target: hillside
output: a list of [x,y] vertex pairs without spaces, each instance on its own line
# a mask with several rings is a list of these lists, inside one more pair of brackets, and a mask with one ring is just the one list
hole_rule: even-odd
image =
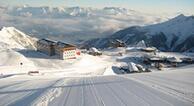
[[109,46],[109,42],[114,40],[117,39],[124,41],[127,45],[134,45],[138,43],[139,41],[144,40],[147,46],[152,46],[156,47],[161,50],[166,51],[192,51],[194,46],[194,43],[192,42],[194,39],[194,17],[192,16],[185,16],[181,14],[182,15],[180,15],[165,22],[157,24],[147,26],[143,27],[137,26],[130,27],[119,31],[110,36],[111,37],[100,39],[95,39],[88,41],[84,43],[84,46],[92,46],[100,48],[105,48]]
[[3,27],[0,31],[0,43],[1,47],[0,48],[4,49],[6,48],[10,49],[11,48],[23,49],[26,48],[35,49],[35,45],[34,43],[36,40],[36,38],[31,37],[18,30],[13,27]]
[[[106,63],[105,61],[100,59],[100,58],[88,55],[83,55],[74,59],[66,61],[61,59],[57,56],[49,56],[40,52],[37,52],[35,46],[35,42],[37,39],[30,36],[13,27],[3,27],[0,32],[0,77],[1,79],[1,75],[8,74],[28,73],[28,71],[38,70],[41,72],[45,72],[50,73],[48,72],[53,72],[57,75],[66,75],[71,75],[94,74],[94,75],[98,74],[102,74],[105,70],[105,68],[111,63]],[[90,67],[85,67],[87,66],[92,66]],[[94,61],[94,60],[98,60],[99,61]]]

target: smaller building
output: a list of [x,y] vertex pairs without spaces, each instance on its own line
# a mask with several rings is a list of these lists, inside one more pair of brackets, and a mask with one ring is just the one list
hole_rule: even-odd
[[178,64],[182,63],[182,60],[180,58],[174,57],[169,57],[171,58],[167,58],[167,62],[169,62],[173,67],[177,67],[178,65]]
[[92,55],[97,56],[102,55],[102,52],[101,52],[96,48],[93,47],[89,49],[89,54]]
[[186,58],[179,58],[181,59],[183,63],[192,64],[194,63],[194,59],[188,57]]
[[156,62],[163,63],[167,60],[165,58],[159,57],[152,57],[148,59],[150,62]]
[[144,63],[162,63],[166,62],[166,58],[164,57],[150,56],[145,56],[144,59]]
[[164,57],[151,56],[147,56],[146,58],[145,56],[143,62],[148,65],[152,65],[150,66],[157,68],[158,70],[162,70],[163,66],[164,68],[164,63],[166,63],[166,58]]
[[117,39],[114,41],[110,42],[110,45],[115,48],[120,47],[126,47],[126,44],[122,41],[118,39]]
[[171,57],[167,58],[167,61],[171,63],[181,63],[183,61],[179,58],[175,57]]
[[50,56],[56,55],[55,54],[55,46],[56,42],[48,39],[41,39],[37,41],[36,46],[37,51],[41,52]]

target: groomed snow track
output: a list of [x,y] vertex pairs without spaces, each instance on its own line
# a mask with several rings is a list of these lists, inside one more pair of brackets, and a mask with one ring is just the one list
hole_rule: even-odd
[[[21,75],[0,79],[0,101],[1,99],[0,106],[10,105],[13,106],[28,106],[26,105],[49,106],[157,106],[192,106],[194,105],[192,96],[189,96],[180,90],[178,94],[177,92],[178,87],[184,86],[188,89],[189,95],[193,95],[194,90],[194,81],[185,81],[192,77],[191,73],[186,73],[185,76],[181,77],[181,74],[176,74],[177,77],[173,77],[165,76],[165,74],[162,74],[163,76],[156,77],[154,74],[150,74],[142,75],[144,74],[132,75],[103,76],[86,77],[64,78],[44,78],[36,77],[32,79]],[[182,78],[187,76],[186,80],[182,81],[176,78]],[[164,90],[159,90],[159,88],[167,88]],[[184,94],[177,96],[180,92]],[[156,86],[160,86],[157,90]],[[13,80],[17,78],[17,81]],[[167,86],[161,86],[165,84]],[[177,95],[172,95],[176,93]],[[167,89],[172,88],[171,90]],[[143,78],[141,77],[146,76]],[[172,85],[177,84],[179,85]]]

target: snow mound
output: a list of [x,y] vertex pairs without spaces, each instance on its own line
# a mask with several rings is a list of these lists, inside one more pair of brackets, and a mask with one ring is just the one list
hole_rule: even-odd
[[[37,68],[34,63],[34,62],[27,58],[23,55],[19,53],[16,51],[9,49],[5,50],[1,50],[0,53],[0,68],[1,72],[0,73],[4,73],[5,75],[20,73],[27,73],[27,72],[32,70],[36,70]],[[21,64],[22,62],[22,66]]]
[[110,75],[118,75],[112,70],[112,66],[111,66],[107,68],[103,74],[103,75],[107,75],[105,76]]
[[29,36],[20,31],[13,27],[3,27],[0,32],[0,43],[1,47],[0,48],[15,48],[20,49],[29,48],[33,49],[31,48],[35,49],[35,45],[34,43],[36,39]]
[[85,54],[83,54],[81,58],[76,62],[74,63],[72,67],[76,67],[77,71],[77,73],[82,74],[80,73],[84,74],[82,73],[87,73],[91,75],[102,75],[109,64],[110,63],[108,63],[105,61],[104,61],[99,57],[89,55]]
[[2,66],[6,66],[19,65],[20,62],[30,63],[26,57],[25,57],[21,54],[15,51],[11,50],[4,50],[0,52],[0,56],[1,54],[0,58],[1,60],[0,65]]

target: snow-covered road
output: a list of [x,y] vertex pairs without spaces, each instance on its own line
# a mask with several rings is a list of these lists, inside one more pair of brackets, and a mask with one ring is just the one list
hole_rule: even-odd
[[107,76],[79,77],[68,77],[58,77],[60,78],[52,77],[32,76],[22,75],[18,75],[0,79],[0,106],[10,105],[15,106],[19,106],[34,105],[43,106],[47,105],[52,106],[105,106],[125,106],[123,105],[134,106],[138,105],[140,106],[144,105],[161,106],[168,106],[172,105],[177,106],[194,106],[194,97],[193,99],[194,91],[194,81],[192,80],[194,76],[194,72],[190,70],[182,71],[172,71],[170,72],[158,72],[138,74],[125,75]]

